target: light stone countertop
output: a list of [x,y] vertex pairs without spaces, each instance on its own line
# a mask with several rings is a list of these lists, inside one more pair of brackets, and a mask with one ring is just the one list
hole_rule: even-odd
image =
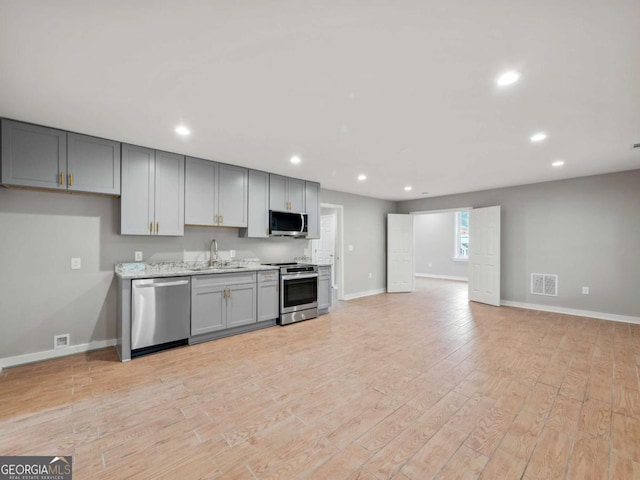
[[141,262],[121,263],[115,265],[115,275],[122,279],[131,279],[154,278],[198,275],[211,274],[232,273],[277,270],[278,267],[262,265],[255,263],[241,264],[243,263],[232,263],[226,266],[210,267],[208,262],[199,261],[191,262],[180,261],[178,262],[167,262],[151,263]]

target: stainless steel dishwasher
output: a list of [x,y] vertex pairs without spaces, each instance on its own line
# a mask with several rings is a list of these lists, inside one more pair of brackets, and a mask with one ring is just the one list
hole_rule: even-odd
[[172,277],[166,278],[132,280],[132,305],[131,338],[132,357],[187,343],[190,332],[191,293],[190,284],[190,277]]

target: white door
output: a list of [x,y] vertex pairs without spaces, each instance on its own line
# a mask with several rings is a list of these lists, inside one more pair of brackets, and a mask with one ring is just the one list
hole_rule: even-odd
[[469,210],[469,275],[468,290],[469,300],[488,304],[500,307],[500,272],[501,266],[500,243],[501,228],[500,217],[500,206],[483,208]]
[[387,292],[410,292],[414,291],[414,270],[413,247],[413,215],[389,214],[387,216]]
[[320,222],[320,238],[314,242],[314,247],[313,251],[314,257],[314,262],[318,263],[329,264],[332,266],[332,286],[336,286],[335,277],[335,261],[336,239],[336,214],[329,214],[327,215],[321,215]]

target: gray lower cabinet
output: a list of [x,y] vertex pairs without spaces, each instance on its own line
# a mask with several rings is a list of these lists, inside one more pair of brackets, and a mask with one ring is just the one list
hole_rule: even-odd
[[258,322],[279,318],[279,274],[278,270],[258,272],[258,282],[257,286],[258,290]]
[[332,301],[331,280],[331,266],[319,266],[318,271],[319,275],[318,280],[318,309],[320,314],[328,313]]
[[122,148],[121,230],[121,234],[144,235],[182,236],[184,232],[184,156],[126,144]]
[[25,123],[2,119],[2,159],[1,182],[5,185],[52,189],[60,191],[72,191],[116,195],[120,195],[120,143],[108,140]]
[[265,238],[269,236],[269,173],[253,170],[249,170],[248,177],[248,220],[246,234],[247,237],[258,238]]
[[238,227],[247,227],[248,169],[191,157],[186,157],[185,184],[185,224],[192,225]]
[[192,277],[191,316],[191,335],[194,336],[249,324],[256,323],[257,314],[256,295],[256,273],[251,271],[246,273],[238,273],[203,275]]

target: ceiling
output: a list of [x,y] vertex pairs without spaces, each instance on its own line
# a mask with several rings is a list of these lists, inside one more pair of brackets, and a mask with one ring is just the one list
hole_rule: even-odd
[[[640,168],[640,150],[630,148],[640,141],[640,7],[638,0],[458,0],[331,0],[315,2],[288,0],[145,0],[57,0],[0,0],[0,116],[36,123],[321,182],[326,188],[391,200],[402,200]],[[496,77],[511,69],[521,73],[520,81],[507,87],[497,87]],[[192,134],[183,138],[173,131],[179,123],[190,127]],[[548,134],[546,141],[532,144],[529,137],[540,130]],[[288,161],[295,153],[303,159],[297,166]],[[560,158],[566,162],[561,168],[550,164]],[[368,176],[366,182],[355,179],[361,172]]]

